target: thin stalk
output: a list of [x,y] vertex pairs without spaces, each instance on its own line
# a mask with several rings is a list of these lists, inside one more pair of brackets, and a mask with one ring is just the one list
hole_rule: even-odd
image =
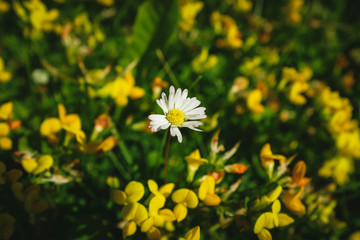
[[167,134],[166,142],[164,150],[164,161],[165,159],[164,166],[164,182],[167,183],[168,175],[168,157],[169,153],[170,139],[170,127]]

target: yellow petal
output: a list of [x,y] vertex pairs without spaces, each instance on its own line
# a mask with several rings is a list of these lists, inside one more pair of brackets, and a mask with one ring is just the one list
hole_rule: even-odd
[[279,222],[279,226],[282,227],[286,226],[294,222],[294,219],[290,217],[286,214],[280,213],[279,215],[278,213]]
[[132,99],[137,99],[143,97],[145,94],[145,90],[142,88],[136,86],[132,88],[129,94],[129,97]]
[[282,191],[282,186],[278,186],[276,189],[271,192],[267,194],[267,196],[271,202],[275,201],[280,195]]
[[147,233],[147,238],[150,240],[155,240],[160,239],[161,235],[160,230],[155,227],[151,227],[151,228]]
[[12,148],[12,140],[10,138],[4,137],[0,137],[0,149],[7,150],[11,150]]
[[10,128],[8,124],[4,123],[0,123],[0,136],[7,136],[9,134],[10,130]]
[[150,229],[154,224],[153,217],[151,217],[147,219],[141,224],[141,231],[144,232],[148,232]]
[[176,203],[185,203],[187,207],[191,208],[195,208],[198,204],[198,199],[195,193],[192,191],[188,189],[182,188],[184,189],[179,189],[172,194],[172,200]]
[[275,200],[272,206],[272,210],[273,214],[278,214],[280,212],[281,208],[281,204],[279,200]]
[[35,159],[29,158],[27,159],[23,159],[21,160],[21,164],[26,172],[31,173],[35,170],[34,169],[38,166],[38,164]]
[[136,202],[140,200],[143,196],[145,191],[144,187],[140,182],[134,181],[132,181],[128,183],[125,189],[125,193],[127,194],[127,201],[130,202]]
[[63,104],[58,104],[58,108],[59,118],[61,122],[64,122],[66,114],[66,110]]
[[148,217],[148,213],[146,209],[143,204],[138,204],[138,206],[135,213],[134,220],[137,225],[141,226],[142,222],[145,221]]
[[201,227],[197,226],[187,232],[185,236],[185,239],[188,240],[200,240],[200,228]]
[[42,155],[38,160],[38,165],[34,171],[33,174],[37,175],[49,169],[53,164],[53,160],[52,156],[48,155]]
[[165,197],[164,197],[161,195],[157,195],[151,199],[149,205],[149,216],[154,216],[158,214],[159,209],[163,207],[165,204]]
[[176,220],[176,218],[173,212],[169,209],[161,209],[159,212],[159,216],[160,214],[163,218],[164,216],[164,221],[167,222],[171,222]]
[[184,220],[187,215],[187,208],[182,204],[180,203],[176,205],[174,209],[174,214],[176,218],[177,222],[182,222],[180,221]]
[[270,232],[266,229],[262,229],[257,235],[259,239],[260,240],[272,240],[272,237]]
[[154,180],[150,179],[146,182],[148,183],[148,187],[151,193],[155,194],[155,196],[158,192],[158,186],[156,182]]
[[297,184],[301,181],[300,180],[304,178],[306,170],[306,165],[304,161],[301,161],[297,162],[292,172],[292,182],[296,184]]
[[175,186],[175,184],[173,183],[170,183],[166,184],[160,187],[159,191],[163,196],[168,197],[172,192]]
[[210,206],[216,206],[220,204],[221,200],[219,196],[215,194],[207,194],[204,200],[203,201],[205,205]]
[[124,192],[120,190],[117,189],[112,191],[112,197],[115,203],[119,204],[120,205],[124,205],[126,202],[126,197],[127,197],[125,193],[126,192]]
[[12,118],[13,106],[12,102],[8,102],[3,104],[0,106],[0,119],[3,120],[10,120]]
[[55,118],[49,118],[45,120],[44,120],[41,125],[40,128],[40,132],[42,136],[48,136],[52,134],[55,134],[61,130],[61,123],[59,119]]
[[254,226],[254,233],[257,234],[264,228],[272,229],[274,226],[274,219],[273,214],[269,212],[264,212],[266,213],[261,214],[257,220]]
[[124,226],[122,230],[123,236],[123,238],[125,238],[134,234],[135,234],[136,230],[136,225],[134,221],[131,221],[129,222]]
[[136,203],[131,203],[127,205],[124,206],[121,212],[121,216],[122,216],[124,220],[129,221],[133,220],[135,216],[136,211],[139,203],[135,202]]
[[160,227],[162,227],[165,221],[163,216],[159,215],[154,215],[156,216],[153,216],[154,221],[154,225]]

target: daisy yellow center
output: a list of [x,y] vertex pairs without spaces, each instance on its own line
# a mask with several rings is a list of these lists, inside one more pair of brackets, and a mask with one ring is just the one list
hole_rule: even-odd
[[170,110],[167,114],[166,117],[169,122],[174,125],[179,125],[183,123],[185,119],[185,117],[182,111],[178,109],[172,109],[174,110]]

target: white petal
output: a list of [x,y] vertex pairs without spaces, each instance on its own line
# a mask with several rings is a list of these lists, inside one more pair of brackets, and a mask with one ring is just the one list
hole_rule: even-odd
[[205,114],[199,114],[201,115],[197,114],[195,115],[186,115],[186,119],[189,120],[198,120],[203,119],[207,117]]
[[175,135],[174,127],[170,127],[170,135],[174,137]]
[[195,98],[197,97],[193,97],[192,99],[191,97],[191,100],[189,104],[188,103],[186,107],[185,105],[183,109],[179,109],[182,110],[185,114],[188,110],[189,111],[195,108],[200,105],[201,102],[200,101]]
[[169,111],[173,109],[174,109],[174,102],[175,94],[175,90],[174,86],[171,86],[169,92],[169,98],[168,109]]
[[168,113],[168,109],[166,104],[165,103],[163,99],[160,99],[156,100],[156,103],[160,106],[164,113],[165,114],[167,114]]
[[192,110],[185,112],[185,115],[200,115],[198,114],[202,115],[206,113],[205,112],[206,108],[204,107],[198,107],[200,108],[196,108]]
[[180,101],[181,104],[182,100],[181,102],[182,91],[179,87],[176,91],[176,93],[174,99],[174,108],[177,109]]
[[181,126],[182,127],[186,127],[193,130],[198,131],[203,131],[200,129],[195,128],[199,126],[204,124],[203,123],[199,121],[186,121],[188,122],[184,122]]
[[176,135],[179,142],[180,144],[182,141],[182,135],[180,131],[177,127],[172,127],[171,130],[172,128],[175,135]]
[[160,129],[164,129],[168,128],[171,124],[167,122],[167,123],[162,122],[158,124],[153,126],[152,129],[152,131],[156,132],[160,130]]
[[148,120],[149,119],[153,121],[160,121],[165,119],[166,121],[166,116],[161,114],[152,114],[148,116]]

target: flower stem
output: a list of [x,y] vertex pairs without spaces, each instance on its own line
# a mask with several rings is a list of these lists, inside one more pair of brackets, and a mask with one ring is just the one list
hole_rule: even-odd
[[164,161],[165,159],[164,166],[164,182],[167,183],[168,173],[168,157],[169,153],[170,137],[170,129],[169,127],[167,134],[166,142],[164,150]]

